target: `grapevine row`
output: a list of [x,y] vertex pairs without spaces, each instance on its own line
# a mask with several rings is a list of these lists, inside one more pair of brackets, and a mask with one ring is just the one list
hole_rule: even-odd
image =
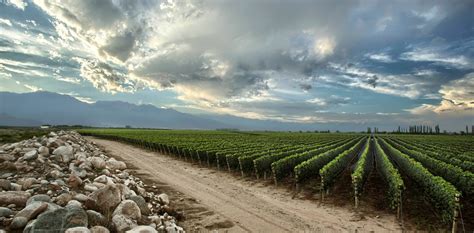
[[[319,174],[321,178],[321,189],[326,190],[332,186],[335,182],[337,177],[340,175],[343,170],[347,168],[356,155],[358,155],[360,146],[363,143],[361,143],[341,153],[335,158],[328,163],[319,170]],[[370,140],[365,140],[364,151],[363,149],[362,154],[367,154],[369,147]]]
[[431,173],[420,163],[403,153],[386,142],[380,137],[380,143],[383,149],[408,177],[412,179],[423,189],[424,193],[428,196],[429,200],[433,206],[440,214],[443,222],[448,223],[452,221],[456,217],[454,213],[459,207],[459,200],[461,193],[451,184],[442,178]]

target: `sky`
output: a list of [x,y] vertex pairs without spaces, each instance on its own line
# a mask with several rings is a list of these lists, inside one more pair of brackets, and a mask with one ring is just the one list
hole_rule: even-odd
[[162,1],[154,0],[0,0],[0,91],[22,92],[49,91],[70,95],[82,101],[90,103],[100,100],[119,100],[139,104],[148,104],[194,114],[223,114],[254,119],[299,123],[328,123],[361,124],[369,122],[380,124],[444,124],[459,129],[474,123],[474,1],[402,1],[366,0],[362,1],[256,0],[233,1],[229,0]]

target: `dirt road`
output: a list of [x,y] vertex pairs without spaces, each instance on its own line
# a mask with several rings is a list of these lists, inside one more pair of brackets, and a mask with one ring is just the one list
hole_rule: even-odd
[[202,167],[170,157],[138,148],[123,143],[88,137],[93,141],[104,148],[111,156],[122,160],[135,169],[139,176],[156,185],[174,198],[173,205],[183,208],[187,216],[184,225],[188,231],[201,230],[212,230],[216,229],[220,232],[354,232],[364,232],[373,231],[378,232],[397,231],[401,230],[393,215],[383,214],[376,217],[360,216],[350,209],[321,205],[315,200],[292,199],[292,195],[284,188],[276,188],[264,182],[248,178],[241,178],[233,174],[211,168]]

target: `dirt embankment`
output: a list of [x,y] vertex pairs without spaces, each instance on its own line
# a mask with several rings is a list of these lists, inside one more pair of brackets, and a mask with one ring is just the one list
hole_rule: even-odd
[[366,216],[362,218],[350,209],[322,205],[313,200],[292,199],[292,194],[284,188],[276,188],[260,181],[248,178],[239,178],[227,172],[201,167],[164,155],[148,151],[128,145],[122,143],[89,137],[93,141],[108,151],[110,156],[120,159],[136,169],[137,175],[154,184],[175,197],[174,205],[184,209],[187,219],[183,224],[187,231],[204,230],[214,230],[234,232],[329,232],[336,231],[353,232],[357,231],[361,232],[376,231],[374,232],[402,231],[394,216],[389,214],[381,214],[376,217]]

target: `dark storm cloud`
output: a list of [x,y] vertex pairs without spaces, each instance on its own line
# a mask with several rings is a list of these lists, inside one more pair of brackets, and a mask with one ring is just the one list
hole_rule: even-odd
[[104,52],[111,56],[115,57],[122,61],[126,61],[130,56],[130,54],[133,50],[137,42],[137,37],[139,37],[141,33],[140,30],[137,32],[125,32],[124,34],[110,38],[107,44],[107,45],[104,46],[100,48],[100,52]]
[[373,76],[368,78],[367,81],[367,83],[375,88],[377,86],[377,82],[378,78],[377,75],[373,75]]
[[311,90],[312,89],[312,85],[308,84],[300,84],[299,86],[302,90],[307,91]]

